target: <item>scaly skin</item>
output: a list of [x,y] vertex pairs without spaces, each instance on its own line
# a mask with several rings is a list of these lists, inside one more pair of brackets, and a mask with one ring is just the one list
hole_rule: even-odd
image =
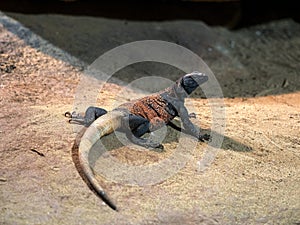
[[104,115],[100,117],[93,123],[90,126],[86,131],[81,139],[79,147],[79,161],[84,174],[94,189],[98,194],[112,209],[117,210],[116,206],[112,203],[106,195],[103,189],[97,181],[91,168],[88,159],[89,153],[93,145],[102,137],[113,132],[115,130],[121,126],[121,117],[125,116],[123,112],[119,111],[114,111]]
[[[69,122],[81,124],[89,127],[85,132],[81,140],[79,147],[79,161],[84,174],[96,192],[112,209],[117,210],[117,208],[106,195],[103,189],[96,179],[93,171],[89,164],[88,157],[92,146],[102,137],[111,133],[115,130],[120,130],[126,133],[127,138],[136,144],[148,148],[164,148],[161,144],[141,137],[146,133],[154,131],[160,128],[164,125],[169,125],[173,128],[196,137],[199,141],[210,140],[210,135],[200,135],[200,129],[195,126],[190,120],[190,116],[187,111],[184,105],[184,99],[195,90],[198,86],[207,81],[208,77],[198,72],[193,72],[182,77],[173,85],[160,92],[129,102],[121,105],[108,113],[105,109],[92,107],[88,108],[83,118],[77,114],[66,112],[65,115],[70,118]],[[180,117],[185,129],[181,129],[171,122],[176,116]]]

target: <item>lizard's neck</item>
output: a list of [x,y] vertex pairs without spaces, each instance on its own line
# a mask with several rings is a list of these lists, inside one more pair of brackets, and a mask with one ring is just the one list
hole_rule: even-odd
[[173,85],[167,88],[163,91],[160,93],[162,94],[172,98],[174,98],[180,101],[184,102],[184,100],[186,97],[186,93],[183,91],[182,93],[180,89],[178,92],[178,88],[176,84]]

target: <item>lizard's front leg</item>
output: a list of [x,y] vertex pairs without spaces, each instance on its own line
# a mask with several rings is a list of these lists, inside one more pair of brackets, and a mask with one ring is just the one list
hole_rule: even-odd
[[206,140],[209,141],[210,139],[210,135],[206,134],[201,135],[200,132],[200,128],[196,127],[190,120],[190,118],[195,118],[197,114],[193,113],[189,114],[185,106],[184,105],[183,101],[173,97],[167,96],[166,99],[166,101],[170,103],[176,110],[178,112],[178,116],[180,117],[183,124],[184,130],[178,127],[170,121],[168,124],[166,124],[177,130],[187,134],[191,135],[195,137],[199,140],[202,141]]
[[200,128],[199,128],[193,124],[190,120],[188,112],[186,108],[182,105],[179,109],[179,115],[180,117],[182,122],[185,129],[185,134],[186,132],[189,134],[195,137],[200,141],[208,141],[211,139],[210,135],[206,134],[203,134],[203,136],[200,132]]

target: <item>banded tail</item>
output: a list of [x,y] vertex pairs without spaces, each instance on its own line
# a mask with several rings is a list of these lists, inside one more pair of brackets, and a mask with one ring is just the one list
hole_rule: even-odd
[[85,132],[80,142],[79,149],[79,162],[85,176],[96,192],[106,204],[112,208],[112,209],[117,211],[117,208],[111,200],[110,200],[101,186],[97,181],[94,173],[91,167],[90,167],[88,159],[90,151],[94,144],[102,137],[111,133],[115,130],[121,127],[121,122],[125,112],[117,111],[112,111],[100,117],[91,124]]

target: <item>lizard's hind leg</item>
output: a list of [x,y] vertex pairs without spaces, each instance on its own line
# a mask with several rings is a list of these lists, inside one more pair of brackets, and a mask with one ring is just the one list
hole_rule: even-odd
[[150,121],[142,117],[135,115],[130,114],[128,118],[128,122],[129,124],[124,127],[128,127],[130,128],[125,131],[128,139],[133,143],[147,148],[162,149],[163,149],[163,145],[159,143],[149,139],[141,138],[141,136],[142,136],[150,131],[149,129],[150,127]]
[[88,126],[98,118],[107,113],[107,111],[105,109],[97,107],[90,106],[86,111],[85,114],[84,120],[85,126]]
[[69,121],[70,123],[74,123],[86,126],[87,127],[98,118],[103,115],[107,113],[107,112],[105,109],[91,106],[86,110],[84,117],[75,112],[69,113],[71,112],[66,112],[65,115],[66,117],[70,118]]

